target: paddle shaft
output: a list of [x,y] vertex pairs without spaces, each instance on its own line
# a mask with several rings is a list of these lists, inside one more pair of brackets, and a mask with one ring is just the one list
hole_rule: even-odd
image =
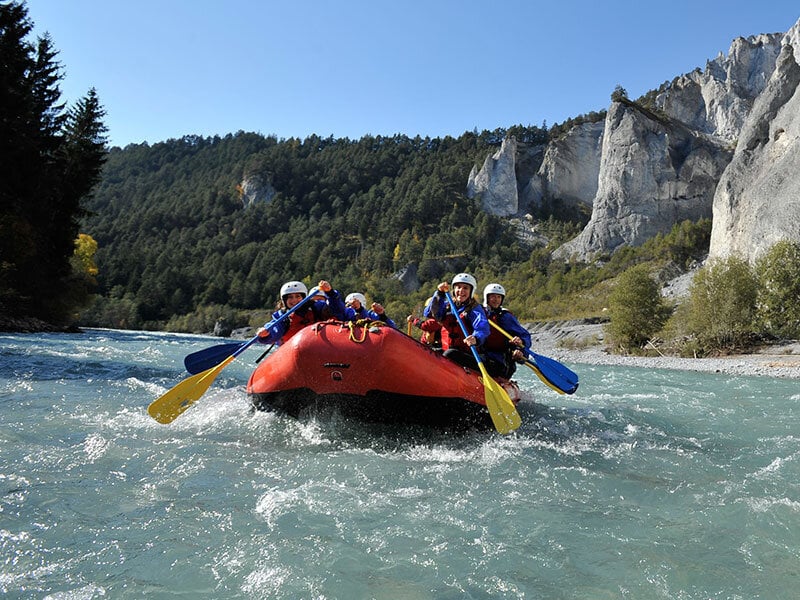
[[274,342],[269,348],[268,348],[256,359],[255,363],[260,363],[269,352],[274,348],[275,344]]
[[[445,296],[451,309],[452,313],[459,325],[465,338],[470,336],[460,316],[457,308],[449,292],[445,292]],[[468,345],[474,357],[476,362],[479,366],[483,364],[481,359],[475,347]]]
[[[556,391],[567,394],[573,394],[577,389],[579,380],[578,375],[564,365],[554,359],[528,351],[528,360],[524,362],[532,368],[539,378],[547,385]],[[512,335],[490,319],[489,324],[509,339],[513,339]]]
[[[497,431],[502,434],[509,433],[519,427],[521,423],[520,417],[506,391],[493,380],[489,375],[479,355],[475,346],[469,346],[482,374],[487,409]],[[449,292],[445,292],[445,296],[449,304],[452,313],[459,325],[465,338],[469,337],[466,327],[461,318],[457,308]]]
[[[256,335],[217,365],[200,373],[191,376],[178,384],[149,405],[148,412],[154,419],[163,424],[170,423],[187,409],[204,394],[222,370],[251,345],[257,341],[260,336]],[[287,318],[310,300],[319,291],[314,287],[309,294],[289,310],[265,325],[265,329],[272,327],[283,319]]]

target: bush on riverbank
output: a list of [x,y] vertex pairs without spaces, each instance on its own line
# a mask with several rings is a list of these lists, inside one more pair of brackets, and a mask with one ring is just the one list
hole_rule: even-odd
[[659,319],[651,288],[646,281],[647,274],[641,265],[630,269],[618,278],[610,299],[611,321],[607,328],[612,348],[626,352],[642,353],[647,345],[654,350],[658,338],[657,352],[685,356],[738,353],[752,349],[755,345],[779,339],[797,339],[800,335],[800,243],[781,241],[774,245],[754,266],[737,257],[715,260],[700,269],[693,278],[686,301],[676,305],[672,317],[665,323]]
[[611,345],[619,349],[642,348],[654,334],[662,328],[671,311],[665,304],[660,292],[660,285],[651,277],[649,265],[641,264],[627,270],[618,278],[618,282],[609,298],[609,313],[611,320],[607,328]]
[[758,324],[765,331],[778,337],[797,339],[800,335],[800,244],[784,240],[775,244],[756,264],[755,270],[759,285],[757,302]]

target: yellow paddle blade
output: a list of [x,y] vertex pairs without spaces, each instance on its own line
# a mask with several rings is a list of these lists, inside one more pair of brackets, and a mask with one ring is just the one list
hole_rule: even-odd
[[230,356],[218,365],[184,380],[149,405],[148,412],[158,423],[167,424],[173,421],[203,395],[221,371],[233,360],[235,356]]
[[489,376],[482,362],[478,362],[482,376],[484,387],[486,405],[496,429],[500,434],[506,434],[517,429],[521,424],[521,418],[506,391]]
[[527,366],[532,370],[543,383],[558,393],[564,396],[565,392],[554,385],[548,380],[534,364],[526,360],[524,363]]

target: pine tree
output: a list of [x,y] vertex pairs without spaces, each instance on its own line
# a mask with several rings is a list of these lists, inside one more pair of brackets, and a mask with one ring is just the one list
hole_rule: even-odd
[[100,178],[101,172],[107,153],[107,129],[102,120],[106,113],[100,104],[95,88],[91,88],[86,97],[79,100],[74,108],[69,111],[63,130],[62,152],[66,162],[65,167],[68,185],[71,193],[75,196],[75,200],[80,200],[89,194]]
[[35,317],[54,323],[66,323],[74,309],[74,299],[85,295],[74,293],[77,279],[72,272],[70,261],[78,231],[78,219],[83,213],[81,203],[98,181],[106,151],[102,118],[104,114],[94,89],[71,110],[65,113],[58,84],[62,77],[56,51],[48,34],[40,37],[35,45],[26,41],[33,28],[24,2],[0,3],[0,316]]

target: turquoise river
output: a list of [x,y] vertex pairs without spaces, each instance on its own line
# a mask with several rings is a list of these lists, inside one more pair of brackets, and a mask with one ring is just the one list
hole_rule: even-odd
[[224,370],[200,400],[170,425],[159,425],[145,412],[148,404],[187,377],[181,362],[186,354],[220,342],[211,337],[89,329],[81,334],[0,334],[0,593],[3,597],[82,600],[98,598],[443,599],[787,599],[800,597],[800,385],[797,380],[573,364],[582,384],[575,396],[559,396],[522,367],[517,376],[525,396],[519,406],[523,426],[509,437],[486,431],[455,435],[423,428],[378,427],[331,416],[297,420],[270,413],[250,414],[244,386],[260,350],[251,347]]

